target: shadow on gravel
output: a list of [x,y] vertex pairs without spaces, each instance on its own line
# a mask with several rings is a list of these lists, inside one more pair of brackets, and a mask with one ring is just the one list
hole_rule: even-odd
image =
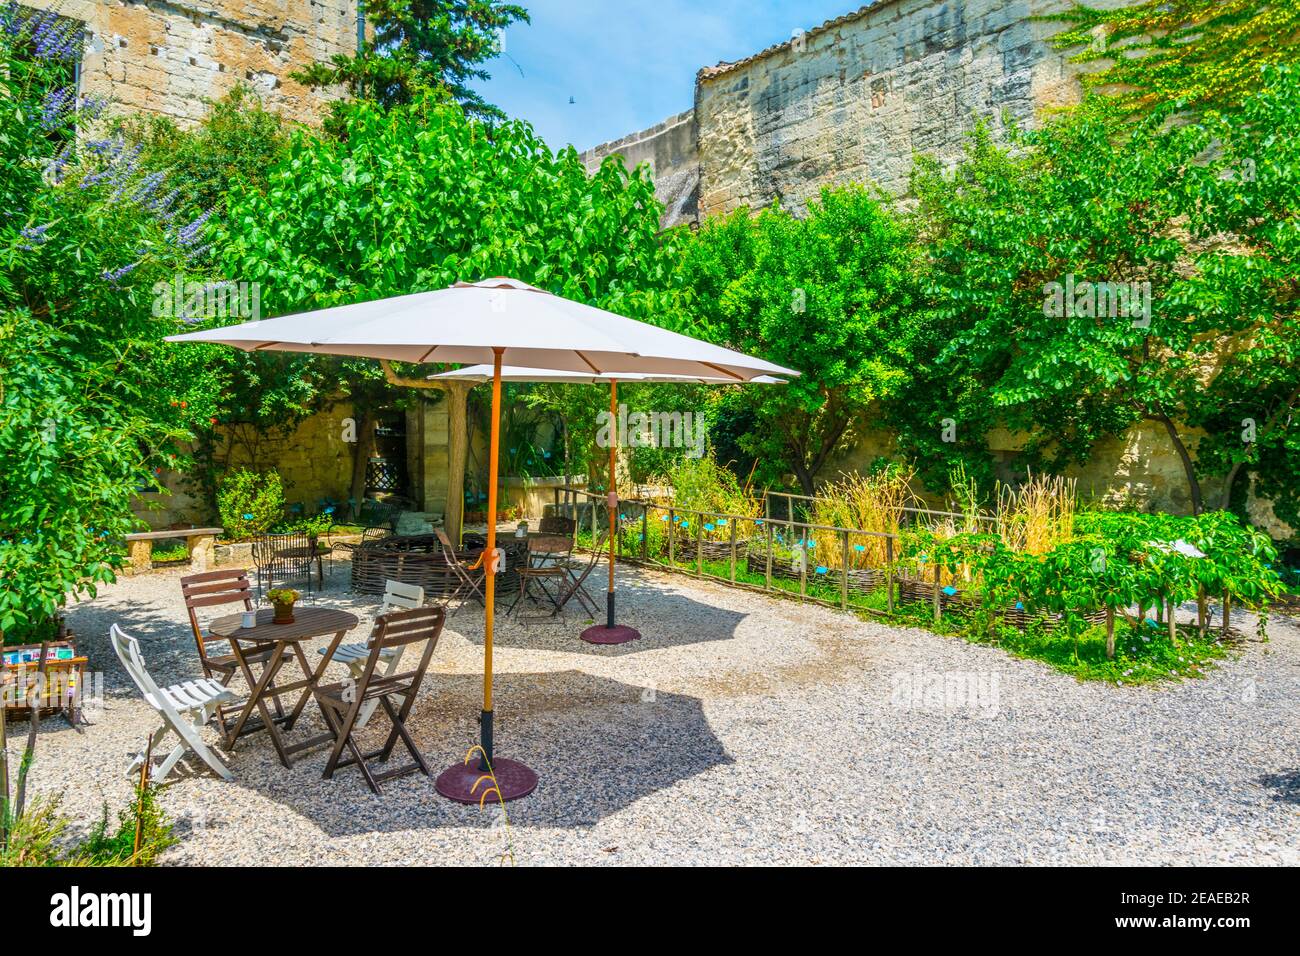
[[[581,641],[578,635],[593,623],[604,623],[605,579],[593,586],[589,578],[588,590],[602,611],[594,621],[573,599],[560,616],[524,621],[526,615],[544,613],[543,606],[524,599],[514,615],[505,614],[516,596],[510,593],[498,607],[494,640],[495,646],[592,654],[604,657],[617,657],[669,647],[730,640],[746,615],[696,600],[665,585],[620,572],[616,594],[617,622],[639,629],[642,638],[622,645],[594,645]],[[449,619],[448,626],[481,647],[483,640],[483,611],[476,604],[467,604]]]
[[1300,804],[1300,770],[1283,773],[1262,776],[1258,782],[1265,787],[1274,791],[1273,798],[1278,801],[1295,804]]
[[[583,828],[694,775],[733,762],[707,721],[701,700],[572,671],[499,674],[494,683],[497,754],[523,761],[540,775],[540,785],[532,795],[506,805],[513,828]],[[340,769],[331,781],[320,778],[328,748],[313,751],[288,770],[267,756],[268,746],[240,747],[232,761],[237,786],[252,787],[334,836],[444,827],[483,826],[485,839],[498,839],[499,814],[490,803],[485,811],[449,802],[436,794],[432,780],[417,773],[385,783],[382,797],[371,794],[356,768]],[[432,699],[421,699],[410,722],[412,733],[434,777],[463,758],[477,739],[482,683],[479,676],[430,674],[426,687]],[[377,714],[361,741],[366,750],[379,748],[389,729],[387,719]],[[312,725],[320,724],[319,715],[309,710]],[[405,757],[400,745],[394,759]],[[304,734],[320,728],[301,728]]]

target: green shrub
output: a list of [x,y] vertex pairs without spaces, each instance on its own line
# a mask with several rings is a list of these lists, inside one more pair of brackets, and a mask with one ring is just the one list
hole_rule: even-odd
[[[116,827],[110,833],[109,810],[105,804],[101,818],[80,843],[69,843],[67,836],[71,821],[61,813],[58,798],[33,799],[18,819],[8,821],[8,840],[0,851],[0,867],[95,866],[154,866],[162,852],[177,842],[172,833],[172,823],[157,805],[154,787],[147,787],[142,791],[137,787],[135,798],[119,813]],[[137,826],[140,833],[140,852],[135,852]]]
[[282,521],[285,507],[284,491],[280,475],[274,469],[259,473],[245,469],[229,472],[218,486],[217,503],[221,522],[227,538],[239,539],[269,532]]

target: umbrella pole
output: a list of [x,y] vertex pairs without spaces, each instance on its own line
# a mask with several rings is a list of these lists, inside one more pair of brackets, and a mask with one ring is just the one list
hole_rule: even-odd
[[639,639],[640,633],[631,627],[616,625],[615,598],[616,538],[619,507],[616,480],[618,437],[618,426],[617,379],[610,378],[610,426],[609,483],[607,496],[608,538],[609,553],[608,558],[607,615],[605,626],[594,626],[584,630],[580,636],[585,641],[596,644],[619,644]]
[[493,648],[496,565],[496,531],[497,489],[499,473],[499,428],[500,424],[502,348],[494,348],[494,368],[490,435],[488,516],[483,564],[485,571],[484,594],[485,622],[483,692],[483,708],[480,715],[480,737],[479,760],[473,760],[473,749],[463,763],[455,765],[440,775],[435,784],[437,791],[445,797],[464,803],[481,803],[484,799],[502,802],[527,795],[537,786],[538,778],[533,771],[517,761],[495,757],[493,734]]

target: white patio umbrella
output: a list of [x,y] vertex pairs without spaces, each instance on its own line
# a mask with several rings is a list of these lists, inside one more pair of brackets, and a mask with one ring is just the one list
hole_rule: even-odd
[[[500,381],[543,383],[585,384],[609,383],[610,388],[610,408],[611,424],[618,419],[617,392],[618,382],[700,384],[736,384],[736,379],[711,376],[624,373],[613,375],[584,374],[546,369],[524,368],[511,366],[500,369]],[[608,539],[607,623],[586,628],[579,637],[590,643],[606,645],[626,643],[640,638],[639,632],[625,625],[617,625],[615,606],[615,579],[617,516],[616,496],[611,493],[607,506],[609,530]],[[482,364],[427,376],[430,381],[455,381],[486,382],[494,380],[495,370],[492,366]],[[609,470],[612,493],[617,459],[617,441],[610,441]],[[786,380],[773,376],[763,375],[749,379],[748,384],[786,384]]]
[[501,369],[504,364],[610,376],[622,373],[716,376],[739,382],[762,376],[800,374],[769,362],[557,296],[514,279],[496,278],[473,284],[461,282],[449,288],[170,336],[167,341],[219,343],[250,351],[283,351],[367,357],[417,363],[429,362],[471,364],[491,361],[494,370],[490,452],[485,604],[483,707],[481,717],[482,762],[479,769],[462,762],[446,770],[435,785],[444,796],[463,802],[478,802],[483,795],[482,771],[491,770],[502,801],[524,796],[536,787],[536,773],[518,761],[495,757],[493,746],[492,660],[496,561],[495,542]]

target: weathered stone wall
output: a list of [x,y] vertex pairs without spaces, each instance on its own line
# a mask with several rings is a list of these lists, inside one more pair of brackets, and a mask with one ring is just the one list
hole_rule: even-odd
[[648,164],[656,185],[656,196],[665,206],[664,227],[699,221],[700,160],[698,150],[698,132],[694,109],[671,117],[651,128],[594,148],[582,154],[582,159],[589,172],[594,172],[608,155],[620,155],[630,170],[644,163]]
[[357,0],[21,0],[22,5],[35,9],[51,9],[85,24],[88,42],[82,65],[81,93],[109,97],[128,111],[166,115],[185,124],[197,122],[206,114],[208,102],[218,100],[241,82],[256,90],[268,107],[291,119],[314,123],[335,92],[305,89],[288,75],[313,61],[325,61],[335,54],[356,52]]
[[[1077,68],[1046,42],[1060,26],[1033,21],[1033,17],[1067,8],[1069,0],[879,0],[740,61],[703,68],[697,75],[694,108],[649,129],[597,147],[583,155],[590,169],[608,154],[622,154],[630,166],[650,160],[667,210],[665,225],[693,222],[746,205],[756,209],[779,199],[789,208],[802,209],[824,186],[853,182],[874,183],[893,195],[905,195],[915,154],[927,153],[948,164],[958,161],[968,132],[982,119],[999,131],[1009,122],[1032,123],[1041,109],[1074,101],[1078,97]],[[684,184],[698,191],[698,202],[680,202]],[[1097,0],[1096,6],[1118,5],[1123,0]]]
[[[315,514],[321,498],[343,501],[349,497],[354,445],[344,441],[344,420],[353,417],[350,403],[340,402],[326,411],[309,417],[287,433],[255,434],[251,428],[223,429],[219,459],[229,458],[229,468],[276,469],[283,479],[286,505],[302,504],[305,514]],[[162,476],[170,494],[151,494],[139,496],[134,512],[156,530],[178,524],[208,524],[217,518],[197,490],[185,476],[173,473]]]

